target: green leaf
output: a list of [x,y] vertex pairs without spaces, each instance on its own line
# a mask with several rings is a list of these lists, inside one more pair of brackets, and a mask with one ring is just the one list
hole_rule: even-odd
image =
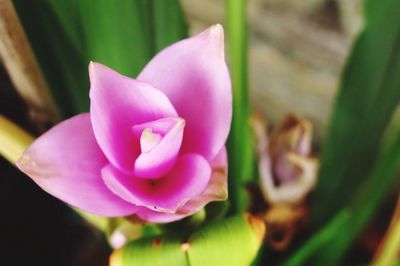
[[189,235],[196,230],[202,225],[206,218],[206,212],[204,208],[202,209],[196,213],[183,219],[177,221],[164,224],[161,224],[157,225],[158,228],[167,234],[170,234],[175,236],[176,237],[186,238]]
[[173,238],[163,237],[156,237],[152,238],[146,238],[134,241],[129,243],[122,248],[113,253],[111,257],[110,264],[112,266],[162,266],[182,266],[189,265],[187,260],[186,253],[182,250],[180,241]]
[[178,0],[120,0],[117,5],[114,1],[104,0],[41,0],[37,1],[19,0],[13,1],[35,53],[57,102],[66,115],[70,116],[82,112],[88,111],[89,103],[88,91],[89,85],[87,68],[89,61],[97,61],[107,65],[125,75],[135,77],[156,52],[168,45],[187,36],[187,31],[180,5]]
[[260,248],[265,231],[265,226],[263,222],[249,215],[241,214],[214,224],[192,235],[189,239],[190,248],[188,250],[189,261],[191,266],[201,266],[205,265],[210,266],[236,266],[250,265]]
[[313,217],[314,225],[319,226],[326,222],[350,201],[363,183],[368,180],[368,176],[372,169],[377,156],[381,139],[393,112],[400,99],[400,42],[400,2],[396,0],[383,0],[381,1],[366,1],[365,5],[366,17],[366,26],[356,42],[343,73],[340,88],[333,111],[329,132],[324,143],[319,178],[314,197]]
[[111,266],[140,265],[151,265],[180,266],[188,265],[195,266],[200,265],[217,266],[235,266],[250,265],[261,245],[265,230],[265,225],[263,221],[246,214],[240,214],[233,217],[208,225],[190,236],[186,239],[179,239],[168,236],[162,236],[137,240],[129,243],[122,248],[114,252],[111,259]]
[[228,52],[232,82],[233,96],[233,110],[232,125],[227,145],[228,149],[229,165],[229,185],[231,208],[231,212],[242,211],[247,207],[248,200],[247,195],[244,189],[246,183],[254,179],[254,159],[252,137],[249,121],[248,78],[247,32],[246,13],[247,8],[245,0],[226,0],[227,18],[227,38],[229,43]]
[[178,0],[170,1],[172,0],[156,0],[153,6],[154,27],[155,37],[155,47],[156,51],[159,51],[165,47],[177,41],[177,40],[185,38],[187,36],[187,32],[185,20],[181,6]]

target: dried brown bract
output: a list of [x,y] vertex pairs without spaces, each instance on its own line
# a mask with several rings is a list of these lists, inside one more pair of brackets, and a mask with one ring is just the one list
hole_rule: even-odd
[[319,160],[311,154],[312,126],[308,121],[300,118],[292,114],[287,115],[272,131],[268,136],[266,121],[258,114],[252,116],[251,123],[256,140],[258,159],[258,168],[260,176],[260,189],[264,198],[267,203],[267,207],[263,217],[268,226],[269,234],[268,240],[272,248],[276,250],[284,250],[290,243],[295,233],[302,229],[308,217],[308,207],[305,200],[307,196],[312,190],[316,183]]

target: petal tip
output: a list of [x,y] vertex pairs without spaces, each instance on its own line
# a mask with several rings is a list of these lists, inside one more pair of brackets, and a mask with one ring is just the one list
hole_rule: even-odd
[[31,155],[26,152],[24,152],[21,156],[16,162],[16,165],[20,171],[27,175],[37,183],[39,184],[41,183],[40,179],[43,177],[48,177],[49,173],[49,171],[47,168],[44,172],[42,168],[43,167],[40,167],[36,160]]
[[210,26],[208,30],[210,33],[216,36],[223,36],[224,32],[223,28],[221,24],[216,24],[211,26]]
[[92,76],[96,71],[96,67],[97,69],[99,64],[100,65],[99,63],[92,61],[90,61],[89,64],[88,68],[89,70],[89,74],[91,78]]
[[94,70],[95,66],[97,63],[93,61],[90,61],[88,66],[89,72],[95,71]]
[[90,61],[89,64],[88,68],[89,74],[89,78],[92,83],[93,78],[94,80],[96,69],[96,64],[98,64],[93,61]]
[[19,169],[26,174],[28,174],[29,170],[33,165],[34,167],[34,163],[31,159],[29,155],[24,152],[19,159],[15,163],[18,168]]
[[221,24],[216,24],[214,25],[209,27],[208,29],[204,31],[205,35],[208,38],[212,40],[212,43],[215,43],[216,46],[219,54],[223,57],[224,57],[224,32],[223,28]]
[[184,128],[186,124],[186,122],[184,118],[178,117],[177,120],[177,127],[180,129]]
[[92,81],[96,78],[96,74],[97,74],[103,70],[103,71],[109,68],[100,63],[94,61],[90,61],[89,64],[89,75],[90,81]]
[[19,170],[20,169],[22,172],[24,168],[24,167],[27,163],[28,162],[28,158],[23,154],[15,163],[15,164]]

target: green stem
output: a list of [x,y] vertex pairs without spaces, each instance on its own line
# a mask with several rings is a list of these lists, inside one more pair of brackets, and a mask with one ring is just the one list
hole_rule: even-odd
[[246,14],[246,0],[226,0],[227,14],[227,37],[229,44],[229,57],[232,82],[233,96],[233,115],[231,132],[228,141],[230,182],[229,186],[231,205],[231,211],[243,210],[247,204],[243,187],[247,181],[251,180],[252,176],[253,164],[252,140],[251,133],[248,123],[249,112],[248,89],[247,35]]
[[10,163],[14,165],[28,145],[29,145],[33,142],[34,138],[28,133],[2,115],[0,115],[0,155],[7,159]]

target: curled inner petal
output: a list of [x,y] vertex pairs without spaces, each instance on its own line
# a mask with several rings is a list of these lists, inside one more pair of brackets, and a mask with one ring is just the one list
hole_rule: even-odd
[[137,177],[151,179],[156,179],[164,176],[173,168],[177,159],[181,146],[183,135],[183,131],[185,124],[185,120],[178,118],[166,118],[147,123],[136,125],[132,128],[132,130],[135,136],[140,139],[141,153],[136,160],[134,167],[134,175]]
[[141,152],[144,153],[148,153],[158,145],[162,139],[162,136],[160,135],[161,134],[153,133],[151,128],[146,128],[142,133],[140,139]]
[[107,158],[114,166],[128,174],[133,174],[135,160],[140,153],[139,138],[136,138],[132,135],[131,126],[167,117],[176,117],[177,113],[166,95],[159,90],[146,83],[135,80],[121,75],[106,66],[96,63],[91,63],[89,68],[91,88],[90,89],[90,115],[95,137],[101,149]]

